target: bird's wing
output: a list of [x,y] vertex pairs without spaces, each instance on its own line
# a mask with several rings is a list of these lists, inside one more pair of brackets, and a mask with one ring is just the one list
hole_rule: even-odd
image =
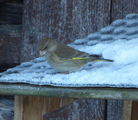
[[59,58],[64,59],[75,59],[73,60],[79,59],[83,59],[89,56],[90,55],[84,52],[82,52],[70,47],[63,44],[64,45],[60,46],[56,49],[56,53]]

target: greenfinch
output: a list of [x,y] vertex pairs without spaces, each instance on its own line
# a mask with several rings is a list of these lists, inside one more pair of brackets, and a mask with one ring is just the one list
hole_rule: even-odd
[[73,72],[78,70],[82,68],[83,68],[83,66],[90,62],[95,62],[102,61],[113,62],[113,60],[105,59],[100,55],[94,55],[96,54],[91,55],[87,53],[77,50],[71,47],[54,40],[55,39],[45,38],[39,41],[38,47],[40,51],[40,55],[42,56],[43,55],[45,56],[47,61],[53,69],[54,69],[58,72]]

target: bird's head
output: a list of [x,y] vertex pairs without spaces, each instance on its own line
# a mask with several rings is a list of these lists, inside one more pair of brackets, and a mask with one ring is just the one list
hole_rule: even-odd
[[50,38],[43,38],[45,39],[41,39],[38,44],[38,48],[40,52],[41,57],[42,56],[45,55],[47,50],[49,41],[50,41],[54,40]]

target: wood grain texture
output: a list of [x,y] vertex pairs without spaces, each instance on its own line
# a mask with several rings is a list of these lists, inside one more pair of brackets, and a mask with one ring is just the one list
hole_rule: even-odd
[[24,112],[23,107],[23,97],[19,96],[21,97],[15,96],[14,103],[14,110],[15,108],[14,113],[14,120],[23,120],[23,110]]
[[44,37],[51,38],[56,38],[56,40],[66,43],[68,43],[76,39],[85,37],[89,34],[98,30],[108,25],[110,21],[110,0],[109,1],[103,0],[94,0],[96,1],[90,0],[81,0],[77,1],[71,0],[59,0],[61,1],[54,0],[50,0],[46,1],[42,0],[25,0],[24,2],[23,23],[23,31],[22,52],[23,56],[21,56],[21,60],[23,61],[27,61],[34,58],[39,55],[38,54],[37,47],[38,40],[39,40]]
[[132,89],[110,88],[70,88],[60,87],[44,86],[40,86],[28,84],[6,83],[0,83],[0,94],[3,95],[14,95],[31,96],[37,96],[54,97],[59,97],[76,98],[85,98],[102,99],[108,99],[125,100],[138,100],[138,89]]
[[87,99],[79,99],[68,105],[64,106],[61,108],[45,115],[44,114],[43,120],[105,120],[105,100],[101,100]]
[[122,115],[123,111],[123,108],[124,102],[120,100],[107,100],[107,120],[122,120],[123,118],[123,113]]
[[18,1],[16,4],[16,1],[14,1],[10,3],[10,0],[4,0],[2,5],[0,0],[0,24],[5,24],[5,25],[9,24],[14,25],[21,25],[22,23],[23,10],[23,6],[22,1],[16,0]]
[[21,43],[20,39],[21,41],[22,31],[22,26],[18,25],[0,25],[0,72],[1,72],[8,69],[8,68],[13,67],[19,64],[20,62],[20,54],[21,50],[20,49]]
[[24,2],[23,23],[23,28],[24,32],[22,44],[22,52],[23,56],[21,56],[21,61],[27,61],[31,59],[33,59],[37,56],[38,56],[37,44],[40,39],[44,37],[51,38],[57,38],[55,39],[61,42],[68,43],[76,39],[84,38],[85,37],[89,34],[95,32],[108,25],[115,20],[118,19],[124,18],[127,14],[132,13],[138,13],[137,4],[138,6],[138,1],[136,0],[103,0],[81,0],[77,1],[71,0],[63,0],[59,1],[55,0],[46,0],[48,1],[40,0],[25,0]]
[[134,13],[138,13],[138,9],[137,8],[138,4],[138,0],[112,0],[111,11],[111,21],[113,21],[117,19],[120,19],[124,18],[127,14]]
[[[131,120],[132,110],[132,101],[124,101],[123,114],[123,120]],[[133,120],[133,119],[132,118],[132,120]]]
[[54,110],[59,108],[72,102],[77,99],[69,98],[57,98],[47,97],[43,97],[27,96],[15,96],[15,113],[14,111],[15,115],[13,116],[15,116],[14,120],[42,120],[43,115]]

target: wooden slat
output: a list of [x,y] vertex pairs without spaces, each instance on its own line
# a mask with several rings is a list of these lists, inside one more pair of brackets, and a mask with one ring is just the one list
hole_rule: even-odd
[[[124,101],[123,114],[123,120],[131,120],[132,106],[132,101]],[[132,120],[133,120],[133,119],[132,118]]]
[[23,9],[23,4],[19,4],[15,3],[17,4],[13,3],[15,2],[11,3],[6,2],[5,4],[0,4],[0,24],[7,24],[5,25],[9,24],[16,25],[14,24],[18,25],[16,24],[20,25],[19,24],[21,25],[22,23]]
[[6,3],[1,5],[0,9],[1,9],[0,13],[11,13],[18,14],[22,15],[23,13],[23,4],[19,3],[21,4],[13,3],[15,2],[11,3],[7,3],[9,2]]
[[23,97],[21,97],[15,96],[14,101],[14,120],[20,120],[24,119],[20,117],[23,116],[23,110],[24,112],[23,107]]

